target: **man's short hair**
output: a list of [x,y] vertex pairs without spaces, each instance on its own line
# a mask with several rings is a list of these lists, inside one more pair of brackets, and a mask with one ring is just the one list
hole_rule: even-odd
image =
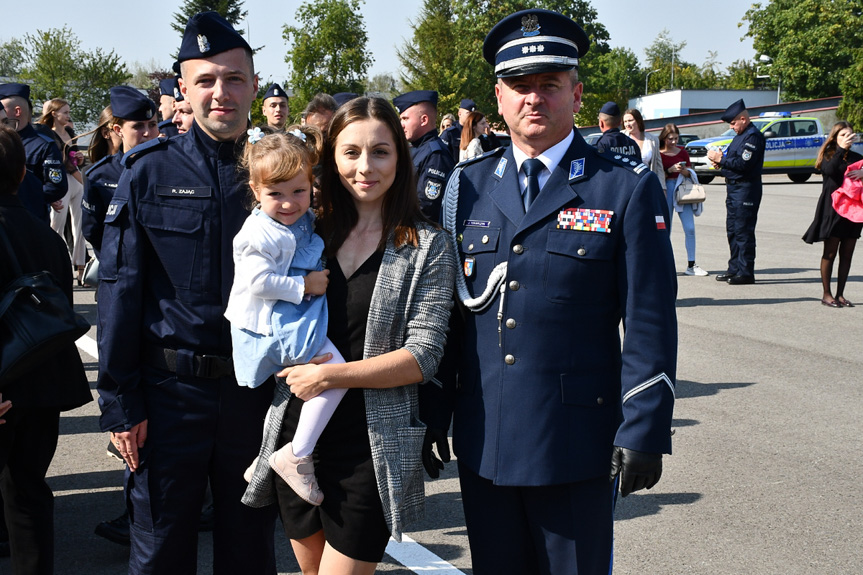
[[302,117],[306,117],[309,113],[320,113],[328,111],[335,113],[338,107],[336,100],[331,95],[324,93],[317,93],[308,103],[302,113]]

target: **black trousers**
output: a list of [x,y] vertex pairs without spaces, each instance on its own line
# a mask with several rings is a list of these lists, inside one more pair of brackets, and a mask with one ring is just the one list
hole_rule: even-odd
[[6,521],[9,530],[12,572],[18,575],[35,575],[50,574],[54,572],[54,539],[53,494],[45,479],[46,474],[55,453],[59,431],[59,410],[55,408],[39,408],[13,407],[4,417],[8,423],[0,425],[0,492],[3,498]]

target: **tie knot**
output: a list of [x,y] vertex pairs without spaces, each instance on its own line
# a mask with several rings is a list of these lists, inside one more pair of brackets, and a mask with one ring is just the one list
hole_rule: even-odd
[[544,167],[543,161],[535,158],[531,158],[524,161],[522,165],[525,174],[529,177],[539,174]]

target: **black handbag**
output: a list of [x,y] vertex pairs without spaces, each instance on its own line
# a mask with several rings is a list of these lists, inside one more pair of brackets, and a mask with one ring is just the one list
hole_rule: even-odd
[[0,242],[7,255],[8,265],[2,266],[11,272],[12,280],[0,290],[0,390],[9,383],[25,375],[38,365],[50,363],[58,352],[88,332],[91,325],[80,315],[75,312],[57,280],[48,270],[24,274],[0,219]]

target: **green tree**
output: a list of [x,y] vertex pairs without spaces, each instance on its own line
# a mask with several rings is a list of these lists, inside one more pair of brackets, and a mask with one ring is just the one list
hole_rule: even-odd
[[749,25],[746,35],[752,38],[756,53],[768,55],[772,60],[770,82],[774,88],[781,79],[784,99],[793,100],[834,96],[839,94],[842,79],[858,62],[855,58],[863,44],[863,5],[860,1],[818,0],[773,0],[767,4],[755,3],[742,17]]
[[855,128],[855,130],[860,131],[863,124],[863,49],[857,49],[854,59],[855,63],[847,72],[843,77],[840,83],[840,87],[843,98],[837,111],[837,116],[850,122]]
[[607,52],[599,54],[592,60],[588,76],[580,78],[585,82],[585,89],[582,98],[582,106],[575,118],[577,125],[596,125],[598,112],[604,103],[610,101],[615,101],[623,111],[627,108],[629,99],[642,95],[644,87],[644,75],[640,69],[637,57],[631,50],[624,48],[613,48]]
[[69,101],[72,117],[79,126],[94,122],[103,108],[109,103],[109,87],[124,83],[131,77],[125,66],[113,51],[105,53],[101,47],[91,52],[82,50],[78,39],[69,28],[38,30],[33,34],[27,34],[22,42],[24,59],[17,78],[31,85],[31,98],[36,105],[52,98],[62,98]]
[[371,95],[377,95],[386,99],[390,100],[405,91],[410,90],[390,74],[377,74],[367,81],[364,93]]
[[[236,28],[241,21],[247,16],[247,11],[242,9],[243,0],[185,0],[179,11],[173,14],[174,20],[171,25],[173,29],[179,33],[182,38],[188,20],[197,13],[209,11],[214,11],[218,13],[227,20],[230,24]],[[238,29],[239,33],[243,34],[244,30]]]
[[371,53],[366,49],[367,35],[363,18],[360,12],[362,0],[309,0],[298,9],[297,16],[298,26],[283,26],[283,36],[289,47],[285,60],[289,65],[291,73],[290,84],[293,88],[295,96],[291,105],[301,110],[317,92],[333,93],[344,92],[363,93],[367,71],[373,60]]
[[720,89],[739,90],[753,89],[756,85],[757,67],[754,62],[746,60],[738,60],[728,66],[720,82]]
[[13,77],[18,75],[21,68],[21,64],[25,58],[25,48],[22,42],[18,39],[12,38],[10,41],[0,44],[0,77]]

